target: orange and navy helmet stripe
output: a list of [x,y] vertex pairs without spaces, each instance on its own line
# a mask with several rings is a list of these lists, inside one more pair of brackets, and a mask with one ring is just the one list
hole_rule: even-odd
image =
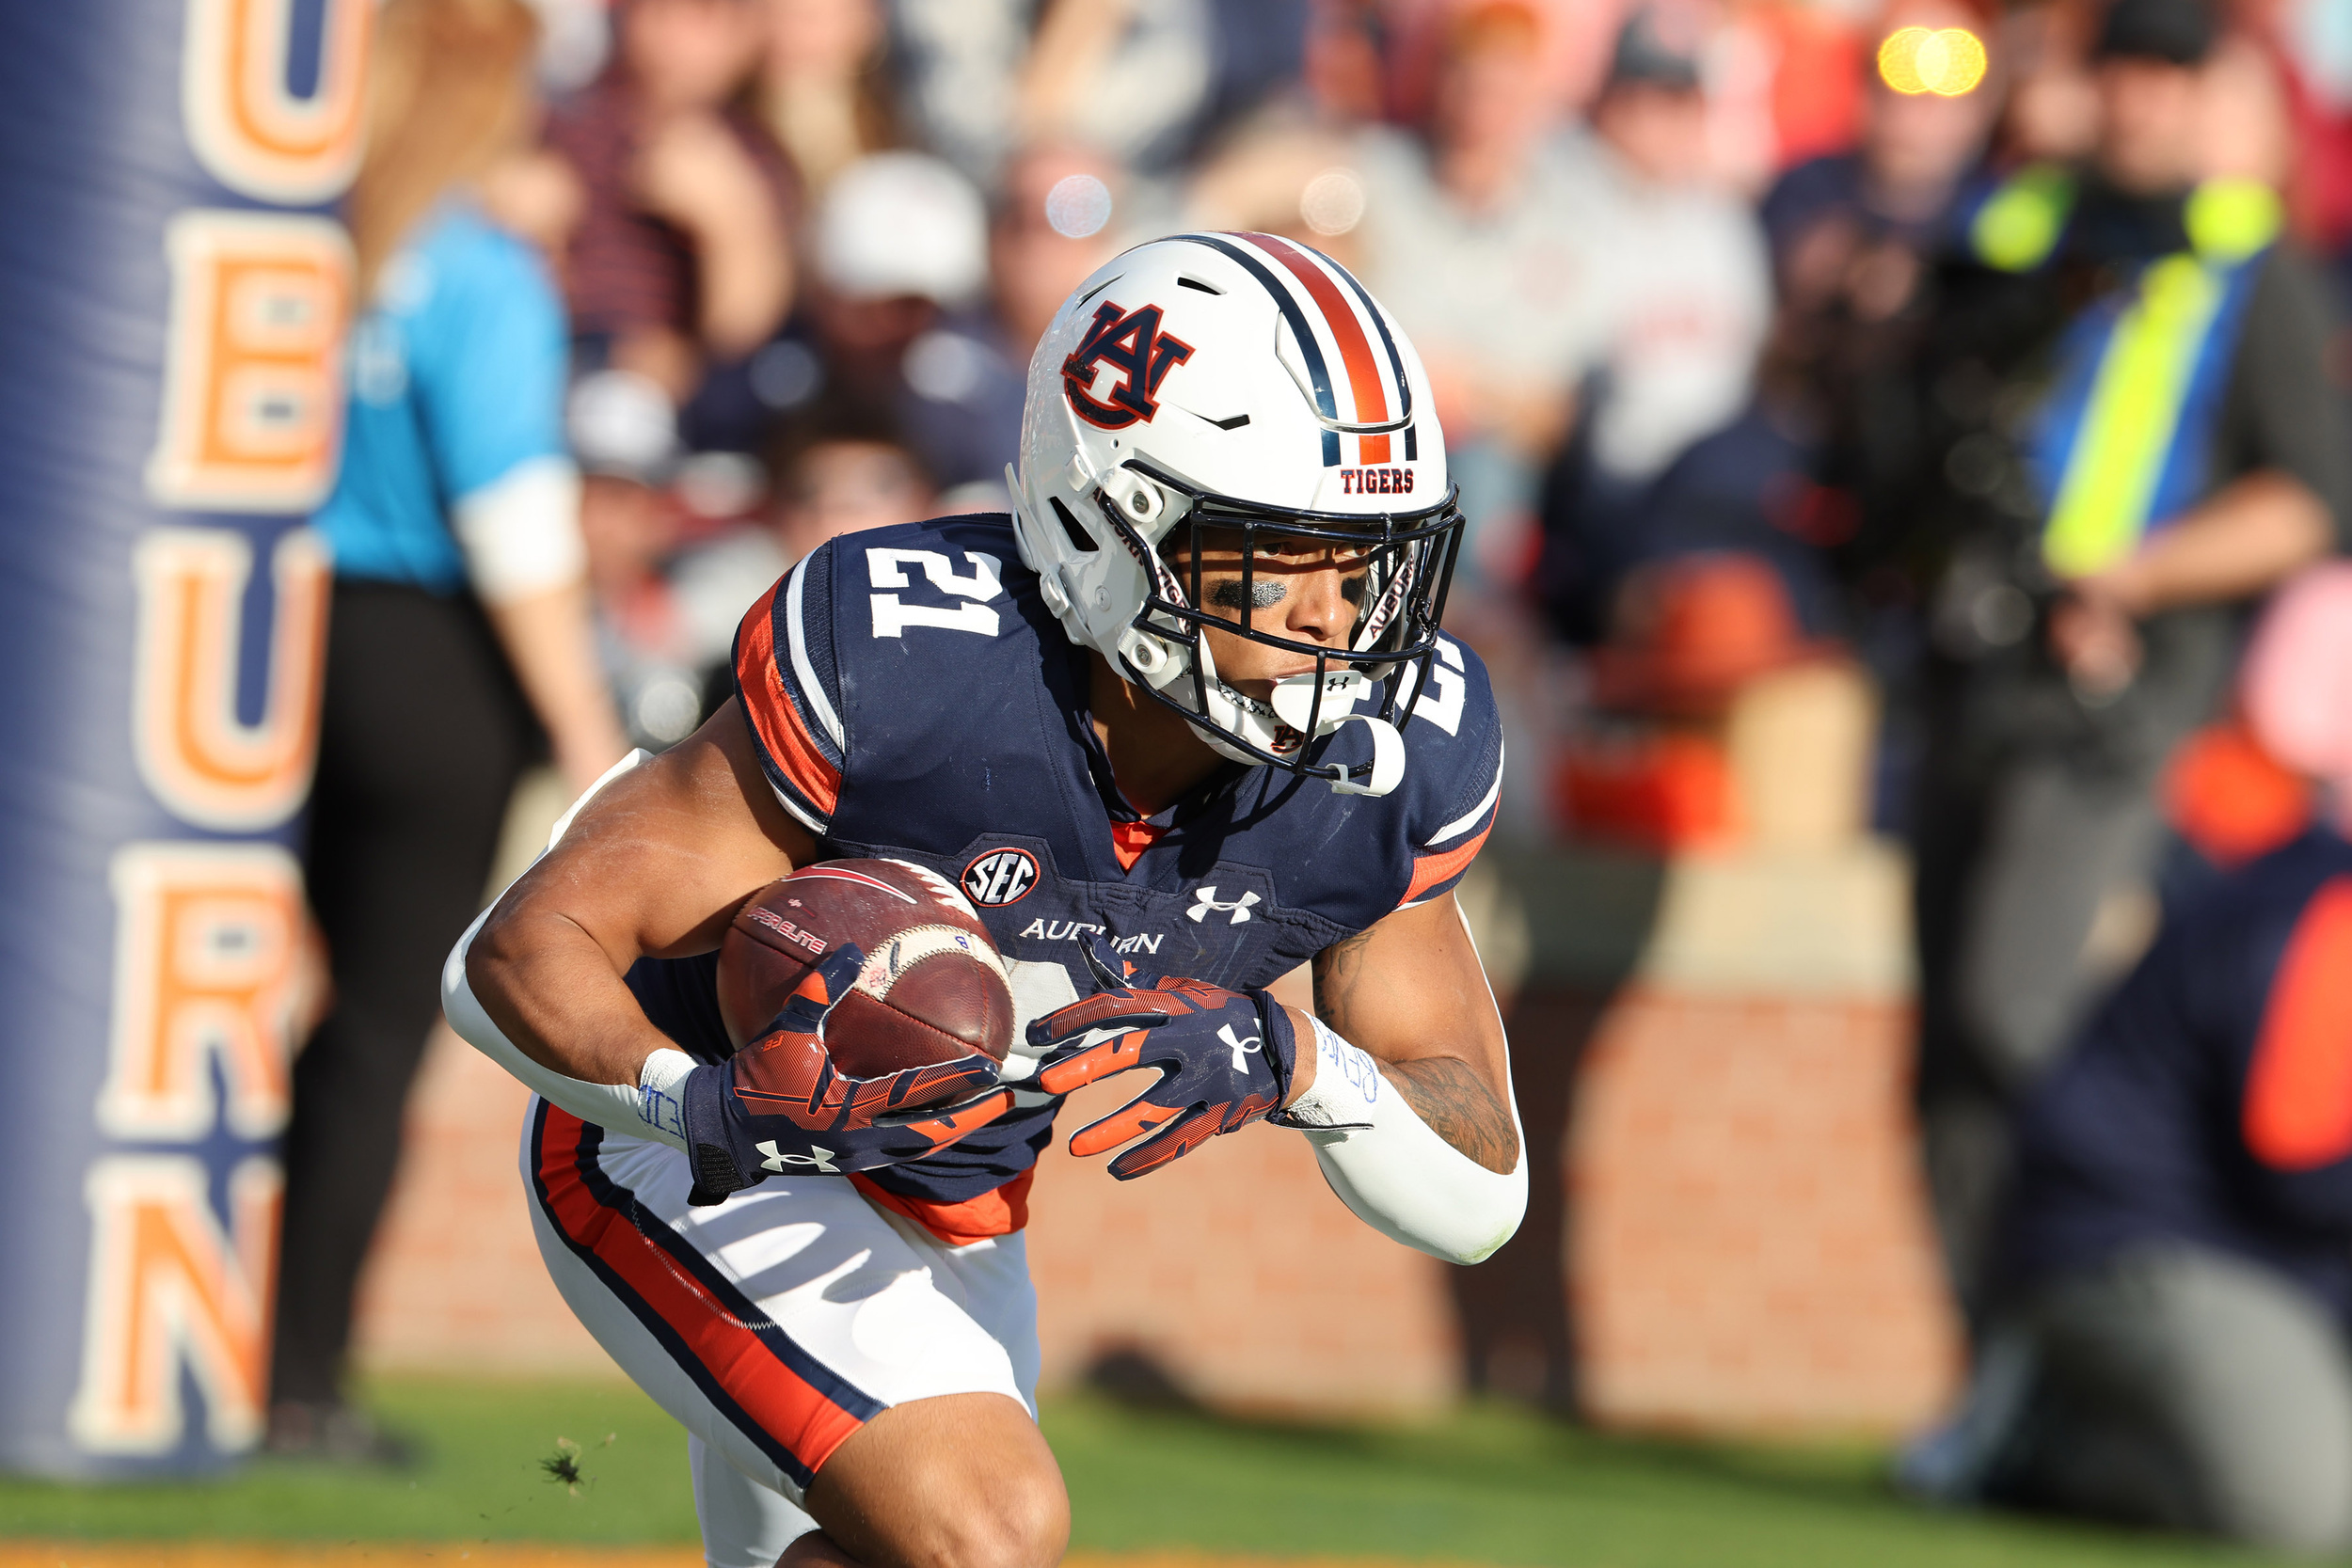
[[[1257,245],[1285,267],[1305,287],[1335,338],[1348,382],[1357,423],[1386,423],[1391,418],[1386,390],[1362,324],[1330,277],[1295,247],[1274,235],[1256,236]],[[1387,463],[1390,459],[1391,436],[1385,434],[1360,436],[1360,461],[1367,465]]]
[[[1357,461],[1371,466],[1391,461],[1391,427],[1401,420],[1406,460],[1418,458],[1409,384],[1392,333],[1367,292],[1347,271],[1311,248],[1264,233],[1182,235],[1219,252],[1241,265],[1272,297],[1299,349],[1317,411],[1323,422],[1322,455],[1325,467],[1342,464],[1343,436],[1359,442]],[[1335,355],[1344,374],[1349,410],[1343,414],[1329,363]],[[1373,433],[1333,427],[1383,426]],[[1372,345],[1376,335],[1385,353],[1376,356]]]
[[563,1242],[632,1313],[716,1408],[788,1477],[804,1488],[839,1446],[887,1406],[845,1380],[791,1338],[700,1252],[606,1174],[597,1159],[604,1131],[543,1101],[534,1110],[532,1182],[540,1210]]

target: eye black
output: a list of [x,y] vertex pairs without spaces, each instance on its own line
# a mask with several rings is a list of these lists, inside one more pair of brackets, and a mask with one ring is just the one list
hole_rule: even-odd
[[1248,598],[1245,598],[1243,583],[1237,579],[1228,578],[1217,583],[1209,593],[1209,601],[1216,608],[1238,610],[1246,609],[1265,610],[1277,605],[1287,595],[1284,584],[1262,579],[1254,582]]

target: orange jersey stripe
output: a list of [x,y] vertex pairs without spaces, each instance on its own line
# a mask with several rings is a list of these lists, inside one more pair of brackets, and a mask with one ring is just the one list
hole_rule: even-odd
[[2352,877],[2339,876],[2317,891],[2295,926],[2274,975],[2246,1089],[2242,1114],[2243,1134],[2252,1153],[2275,1169],[2304,1171],[2352,1156]]
[[838,804],[841,775],[818,749],[783,679],[774,644],[773,608],[785,579],[780,579],[749,611],[743,621],[737,654],[737,674],[748,718],[770,760],[820,814],[830,816]]
[[915,1223],[944,1244],[954,1247],[1024,1230],[1028,1219],[1027,1198],[1035,1178],[1034,1166],[992,1191],[960,1202],[945,1203],[908,1197],[884,1191],[863,1173],[852,1173],[849,1180],[870,1202]]
[[[1378,363],[1357,314],[1327,274],[1290,244],[1273,235],[1256,234],[1250,238],[1301,280],[1330,325],[1349,378],[1357,423],[1385,421],[1390,416]],[[1386,435],[1360,436],[1360,459],[1365,465],[1385,464],[1391,459],[1391,438]]]
[[1491,817],[1487,826],[1457,848],[1439,854],[1415,857],[1413,877],[1400,903],[1400,907],[1414,901],[1430,889],[1460,873],[1474,860],[1492,830]]

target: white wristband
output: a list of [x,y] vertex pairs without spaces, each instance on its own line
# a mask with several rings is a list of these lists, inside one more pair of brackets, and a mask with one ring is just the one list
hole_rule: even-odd
[[1481,1261],[1511,1238],[1524,1214],[1528,1186],[1524,1139],[1514,1104],[1510,1107],[1520,1153],[1511,1173],[1491,1172],[1449,1144],[1425,1123],[1383,1075],[1375,1059],[1332,1032],[1319,1018],[1313,1020],[1317,1056],[1313,1084],[1284,1112],[1284,1120],[1306,1132],[1331,1188],[1361,1220],[1392,1239],[1454,1263]]

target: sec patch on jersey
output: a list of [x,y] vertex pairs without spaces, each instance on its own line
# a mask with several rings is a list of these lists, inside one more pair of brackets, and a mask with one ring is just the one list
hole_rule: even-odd
[[1024,848],[1009,847],[991,851],[975,858],[965,868],[960,879],[962,890],[975,904],[986,907],[1000,907],[1017,902],[1036,885],[1041,872],[1036,856]]

